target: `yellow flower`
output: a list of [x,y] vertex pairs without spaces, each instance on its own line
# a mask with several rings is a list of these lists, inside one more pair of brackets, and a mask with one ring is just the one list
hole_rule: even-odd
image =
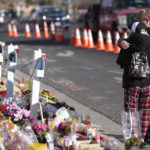
[[4,139],[4,138],[0,136],[0,139],[3,143]]

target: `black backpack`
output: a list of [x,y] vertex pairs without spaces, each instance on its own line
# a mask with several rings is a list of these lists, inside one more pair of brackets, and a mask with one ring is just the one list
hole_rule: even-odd
[[137,78],[142,78],[140,79],[145,78],[149,78],[150,76],[150,68],[149,66],[147,54],[144,52],[136,52],[132,53],[132,56],[129,67],[129,73],[130,77]]

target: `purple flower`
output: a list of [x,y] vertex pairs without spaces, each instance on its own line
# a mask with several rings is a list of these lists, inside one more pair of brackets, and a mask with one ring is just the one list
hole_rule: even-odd
[[22,114],[20,113],[16,113],[15,115],[14,113],[14,118],[15,116],[14,121],[16,121],[23,119],[22,118]]
[[22,113],[25,117],[29,118],[27,117],[30,117],[30,111],[29,111],[26,109],[22,109]]

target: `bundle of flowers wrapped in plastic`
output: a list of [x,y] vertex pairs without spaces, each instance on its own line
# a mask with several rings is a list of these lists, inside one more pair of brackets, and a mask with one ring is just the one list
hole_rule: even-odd
[[47,125],[42,124],[42,123],[37,122],[33,125],[32,129],[33,127],[33,130],[35,133],[40,144],[41,143],[46,143],[46,136],[48,133],[52,133],[52,132],[49,126]]
[[19,126],[20,126],[24,125],[26,121],[30,121],[32,124],[34,121],[34,119],[32,115],[29,110],[28,110],[24,108],[19,107],[15,102],[9,104],[3,105],[0,107],[0,111],[3,113],[6,118],[10,118],[13,122],[14,123],[18,125]]
[[139,112],[135,111],[137,112],[129,112],[123,111],[122,114],[122,120],[123,132],[125,143],[125,150],[139,149],[139,145],[141,136],[141,128],[139,118]]
[[57,98],[53,95],[46,89],[42,89],[44,90],[40,92],[40,97],[42,100],[43,102],[45,99],[45,103],[55,104],[59,101],[58,98]]

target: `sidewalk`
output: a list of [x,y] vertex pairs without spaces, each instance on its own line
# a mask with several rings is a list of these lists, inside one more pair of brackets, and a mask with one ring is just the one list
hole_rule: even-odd
[[[121,125],[119,125],[106,117],[101,114],[98,113],[86,106],[76,101],[70,97],[64,94],[49,86],[45,84],[41,83],[40,88],[42,91],[45,87],[47,89],[61,101],[63,101],[67,103],[68,105],[73,106],[78,113],[84,116],[88,114],[90,115],[91,123],[100,127],[103,132],[107,135],[111,135],[109,136],[120,145],[121,149],[122,150],[124,149],[124,144],[121,142],[119,141],[123,141],[123,136]],[[15,75],[15,79],[18,80],[22,80],[22,77],[26,77],[24,78],[29,79],[29,75],[26,74],[18,70],[16,70]]]

